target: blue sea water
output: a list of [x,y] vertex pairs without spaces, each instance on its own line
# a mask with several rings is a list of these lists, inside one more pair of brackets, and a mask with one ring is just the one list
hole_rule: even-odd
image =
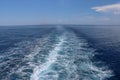
[[72,25],[42,25],[40,26],[1,26],[0,31],[0,80],[120,80],[120,48],[120,26],[82,26],[76,25],[78,26]]

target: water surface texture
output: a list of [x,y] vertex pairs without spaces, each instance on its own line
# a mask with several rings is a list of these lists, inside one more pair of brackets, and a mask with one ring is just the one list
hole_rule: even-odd
[[120,80],[120,68],[119,70],[120,65],[119,44],[120,38],[119,34],[120,28],[116,26],[113,31],[112,27],[114,27],[114,26],[109,27],[101,26],[83,26],[63,25],[59,26],[55,25],[52,26],[50,25],[46,26],[28,26],[6,27],[2,27],[0,30],[0,80]]

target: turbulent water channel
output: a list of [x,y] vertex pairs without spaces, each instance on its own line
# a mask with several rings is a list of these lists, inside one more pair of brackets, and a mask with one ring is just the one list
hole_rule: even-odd
[[94,55],[98,54],[100,53],[95,52],[95,49],[87,47],[89,46],[87,42],[84,38],[80,37],[77,36],[76,33],[71,30],[66,28],[67,29],[61,28],[59,28],[41,38],[37,38],[32,41],[25,41],[17,43],[17,47],[12,48],[8,50],[8,51],[4,53],[7,54],[9,53],[9,55],[3,56],[0,57],[0,80],[105,80],[113,75],[111,70],[105,65],[101,62],[95,61],[93,59]]

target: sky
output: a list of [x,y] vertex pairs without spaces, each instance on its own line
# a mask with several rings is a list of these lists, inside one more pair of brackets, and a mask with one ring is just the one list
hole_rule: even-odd
[[48,24],[72,24],[89,25],[120,25],[120,0],[0,0],[0,25],[31,25]]

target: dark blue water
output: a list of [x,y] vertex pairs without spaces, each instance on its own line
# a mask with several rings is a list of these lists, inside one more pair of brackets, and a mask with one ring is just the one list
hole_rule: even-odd
[[120,49],[119,43],[120,41],[120,37],[119,33],[120,29],[119,26],[84,26],[60,25],[62,26],[52,25],[45,26],[40,25],[42,26],[1,26],[0,31],[0,80],[120,80],[120,53],[119,55]]
[[109,80],[120,80],[120,26],[76,26],[74,29],[74,31],[79,35],[77,36],[82,36],[88,41],[89,45],[89,47],[92,47],[97,50],[95,51],[101,53],[99,54],[95,55],[94,59],[97,60],[101,60],[107,64],[107,66],[113,70],[114,74],[114,76]]

